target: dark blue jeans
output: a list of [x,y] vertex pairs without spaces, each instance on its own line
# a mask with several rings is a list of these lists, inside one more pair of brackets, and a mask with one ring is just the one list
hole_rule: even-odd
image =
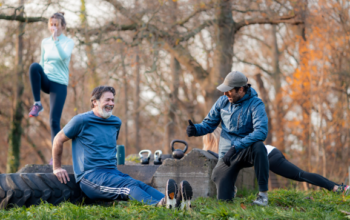
[[81,179],[80,183],[80,187],[83,192],[91,199],[108,199],[110,200],[125,199],[127,195],[130,199],[139,201],[151,205],[155,205],[166,196],[155,189],[140,181],[132,178],[128,175],[121,172],[116,169],[98,169],[87,174]]
[[44,71],[40,64],[34,62],[30,67],[29,72],[33,95],[35,101],[40,101],[40,90],[50,95],[50,119],[51,135],[51,139],[52,143],[55,136],[61,130],[60,125],[60,121],[63,109],[67,94],[67,86],[65,85],[50,81]]

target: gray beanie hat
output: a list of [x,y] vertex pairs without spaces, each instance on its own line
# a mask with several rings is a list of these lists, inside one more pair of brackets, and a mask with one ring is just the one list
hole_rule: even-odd
[[234,72],[230,72],[225,78],[224,82],[216,88],[222,92],[226,92],[231,90],[235,87],[241,87],[247,85],[248,80],[246,76],[242,73],[238,71],[232,71]]

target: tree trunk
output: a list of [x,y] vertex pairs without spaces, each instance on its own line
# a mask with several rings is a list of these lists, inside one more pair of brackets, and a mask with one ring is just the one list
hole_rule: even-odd
[[123,75],[124,93],[124,124],[125,128],[124,137],[124,144],[126,148],[128,145],[128,87],[127,72],[125,66],[125,58],[124,47],[122,47],[121,50],[121,55],[122,69]]
[[[283,128],[284,122],[283,99],[281,91],[281,81],[282,73],[280,69],[279,62],[279,58],[280,52],[278,46],[276,25],[272,25],[272,30],[273,44],[272,48],[273,52],[273,65],[272,63],[273,69],[272,74],[274,82],[275,96],[275,115],[274,126],[275,130],[269,130],[269,133],[273,133],[276,139],[276,140],[273,144],[279,149],[280,149],[283,153],[285,149],[284,138],[284,126]],[[273,118],[268,118],[271,119]]]
[[270,111],[271,103],[268,96],[268,92],[265,87],[263,82],[262,77],[260,73],[259,73],[255,75],[255,79],[257,83],[258,88],[260,93],[260,97],[264,103],[265,104],[265,108],[268,119],[268,127],[269,131],[267,137],[265,141],[265,144],[271,145],[272,143],[272,132],[271,132],[273,129],[272,119]]
[[135,87],[134,106],[134,112],[135,110],[134,119],[135,139],[135,143],[134,147],[137,152],[140,151],[140,126],[140,109],[139,111],[140,105],[140,63],[139,50],[137,46],[136,48],[136,56],[135,60],[136,64],[135,77]]
[[231,72],[232,67],[233,55],[234,34],[233,32],[234,22],[232,16],[232,11],[231,2],[228,0],[217,0],[215,3],[215,11],[217,22],[215,29],[213,38],[215,39],[216,45],[214,52],[213,62],[214,62],[210,75],[207,80],[203,87],[206,91],[206,106],[208,111],[217,100],[223,93],[217,90],[216,87],[221,84],[228,73]]
[[168,110],[166,128],[166,142],[164,146],[164,153],[169,154],[171,151],[169,145],[170,147],[170,143],[174,138],[175,140],[176,128],[176,112],[178,108],[177,100],[178,98],[179,81],[179,77],[181,69],[180,64],[177,60],[177,59],[172,56],[171,59],[171,69],[172,77],[171,92],[169,95],[169,100],[170,104]]
[[[166,116],[166,135],[165,142],[163,150],[165,154],[171,154],[170,143],[174,138],[175,140],[176,128],[176,112],[178,108],[178,107],[177,103],[180,77],[180,72],[181,68],[180,64],[173,54],[171,57],[171,84],[170,86],[171,92],[169,95],[169,103],[168,112]],[[174,14],[172,14],[172,22],[175,23],[177,19],[177,2],[173,0],[172,5],[173,9],[170,11]],[[175,29],[172,31],[176,34],[177,34],[177,30]]]
[[[23,108],[22,97],[24,89],[23,76],[23,38],[25,23],[20,22],[17,30],[16,55],[16,88],[14,92],[15,93],[14,104],[15,107],[11,124],[11,128],[9,136],[9,143],[7,163],[7,173],[14,173],[18,170],[20,162],[20,150],[22,130]],[[21,0],[20,3],[23,8],[21,10],[20,15],[23,16],[24,8],[24,0]]]
[[[85,49],[87,57],[87,65],[91,75],[90,76],[89,85],[90,83],[91,90],[99,86],[100,86],[100,80],[97,74],[96,69],[97,66],[96,61],[96,56],[95,56],[92,44],[90,44],[90,38],[87,32],[85,32],[84,35]],[[87,20],[87,16],[85,4],[85,0],[81,0],[81,25],[83,29],[88,30],[89,26]]]

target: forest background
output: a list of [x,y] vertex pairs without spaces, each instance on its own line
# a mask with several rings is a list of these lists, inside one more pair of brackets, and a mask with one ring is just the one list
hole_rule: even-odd
[[[221,94],[216,88],[231,70],[239,70],[245,74],[264,102],[269,120],[269,133],[265,143],[279,148],[289,160],[303,169],[320,174],[337,182],[343,182],[348,175],[350,152],[350,2],[343,0],[156,0],[3,0],[0,4],[0,110],[0,172],[14,172],[26,164],[47,164],[51,157],[49,109],[49,96],[42,92],[42,100],[45,111],[37,118],[29,118],[28,113],[33,101],[28,72],[29,65],[40,60],[42,39],[50,36],[47,26],[47,18],[55,12],[64,11],[67,22],[65,35],[73,39],[75,44],[70,64],[70,79],[67,98],[61,121],[62,128],[74,115],[90,110],[90,95],[93,88],[99,85],[110,85],[116,89],[114,114],[123,121],[118,143],[125,145],[127,154],[138,153],[141,149],[160,150],[170,154],[170,140],[181,139],[188,141],[190,148],[202,148],[202,137],[188,138],[185,131],[189,118],[199,124]],[[71,142],[65,144],[63,164],[71,164]],[[307,184],[295,184],[302,189],[309,189]]]

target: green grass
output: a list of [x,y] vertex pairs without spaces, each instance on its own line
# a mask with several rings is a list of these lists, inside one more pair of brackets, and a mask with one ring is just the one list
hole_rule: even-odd
[[252,206],[251,201],[255,199],[256,192],[248,191],[241,192],[234,202],[222,202],[212,198],[199,198],[192,201],[193,209],[191,212],[187,211],[171,210],[161,207],[157,207],[146,205],[133,201],[116,203],[112,206],[86,205],[74,205],[68,202],[55,206],[45,203],[38,206],[33,206],[28,208],[22,207],[5,210],[0,210],[0,219],[8,219],[12,220],[19,219],[145,219],[149,220],[154,219],[343,219],[347,218],[346,214],[342,214],[341,210],[350,211],[350,196],[345,197],[328,191],[310,191],[306,192],[293,190],[277,190],[269,192],[269,207],[264,207]]

